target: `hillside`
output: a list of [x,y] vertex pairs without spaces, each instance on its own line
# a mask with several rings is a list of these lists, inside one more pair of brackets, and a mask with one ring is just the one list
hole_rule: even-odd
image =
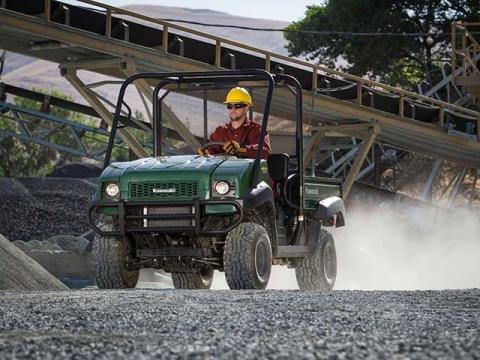
[[[288,24],[287,22],[265,19],[241,17],[222,12],[199,9],[191,9],[175,7],[144,5],[130,5],[123,8],[159,19],[174,19],[199,22],[210,24],[228,25],[278,29],[285,28]],[[233,28],[222,28],[190,24],[178,23],[180,25],[227,38],[231,40],[237,41],[285,55],[289,55],[285,48],[286,42],[281,32],[271,32],[244,30]]]

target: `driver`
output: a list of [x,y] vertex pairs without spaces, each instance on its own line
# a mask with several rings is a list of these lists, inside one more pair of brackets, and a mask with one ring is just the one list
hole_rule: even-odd
[[[240,157],[251,158],[255,158],[260,137],[261,125],[249,119],[247,115],[250,108],[253,104],[252,99],[248,91],[242,87],[235,87],[229,91],[224,102],[227,106],[230,121],[223,125],[218,127],[211,135],[209,141],[212,142],[224,142],[223,146],[212,146],[207,149],[203,148],[199,148],[196,152],[200,155],[205,155],[223,153]],[[264,160],[270,155],[271,150],[268,132],[265,137],[261,155]]]

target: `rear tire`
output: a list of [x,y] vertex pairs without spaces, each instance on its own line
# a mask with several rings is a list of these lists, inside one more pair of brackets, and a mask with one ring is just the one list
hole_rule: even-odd
[[271,271],[272,261],[272,253],[270,240],[267,232],[264,227],[255,223],[246,222],[240,224],[234,229],[229,232],[227,236],[224,251],[224,267],[226,280],[230,289],[265,289],[268,283]]
[[[97,234],[94,239],[93,244],[93,252],[95,265],[97,286],[101,289],[113,289],[134,288],[138,282],[139,274],[139,269],[128,270],[126,264],[131,252],[131,245],[127,238],[101,236]],[[111,231],[115,226],[104,224],[98,227],[103,230]]]
[[320,230],[314,252],[311,254],[297,261],[296,271],[296,277],[298,285],[301,290],[314,290],[329,291],[333,289],[336,280],[337,268],[336,254],[333,236],[328,232],[324,230]]
[[213,269],[201,269],[197,272],[187,273],[173,272],[171,273],[174,286],[177,289],[210,289],[213,281]]

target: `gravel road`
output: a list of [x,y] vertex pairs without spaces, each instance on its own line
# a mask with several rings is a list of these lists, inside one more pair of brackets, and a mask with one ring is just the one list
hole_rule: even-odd
[[55,358],[122,359],[178,358],[183,359],[218,358],[261,359],[367,358],[378,359],[429,358],[480,359],[480,290],[396,292],[383,292],[337,291],[326,293],[294,291],[204,291],[148,290],[102,291],[89,289],[80,291],[19,293],[15,292],[0,292],[0,359],[48,359]]

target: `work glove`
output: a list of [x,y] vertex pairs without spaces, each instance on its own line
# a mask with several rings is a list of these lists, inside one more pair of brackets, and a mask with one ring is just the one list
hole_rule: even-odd
[[196,153],[199,155],[204,156],[208,156],[210,155],[207,149],[201,147],[197,149]]
[[229,141],[228,141],[223,145],[223,149],[227,154],[232,155],[234,155],[244,153],[248,150],[247,149],[243,147],[237,142],[233,140]]

